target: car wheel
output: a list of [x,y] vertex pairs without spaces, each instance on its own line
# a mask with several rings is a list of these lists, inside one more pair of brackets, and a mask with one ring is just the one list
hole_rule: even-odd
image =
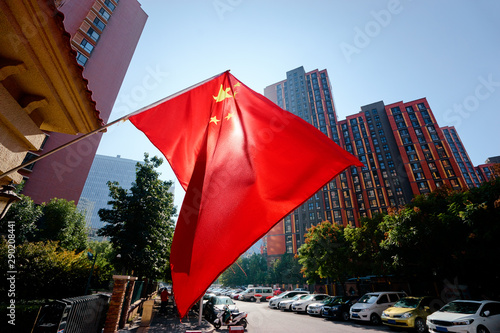
[[251,302],[255,302],[257,300],[252,296],[250,299]]
[[370,315],[370,323],[373,325],[380,325],[381,321],[380,322],[380,317],[376,314],[374,313]]
[[426,331],[426,326],[425,321],[421,318],[417,318],[415,321],[415,326],[416,332],[421,333],[427,332]]
[[308,309],[308,307],[307,305],[304,311],[304,313],[307,313]]
[[349,313],[347,312],[342,312],[341,315],[342,320],[344,321],[348,321],[350,317]]
[[248,323],[247,324],[247,320],[244,318],[240,320],[239,323],[239,325],[240,323],[242,327],[243,325],[243,328],[246,328]]
[[489,333],[489,331],[486,327],[482,326],[479,326],[477,329],[477,333]]

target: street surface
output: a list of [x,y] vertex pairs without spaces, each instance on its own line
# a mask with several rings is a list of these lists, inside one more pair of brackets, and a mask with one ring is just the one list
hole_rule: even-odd
[[[238,301],[235,302],[240,311],[244,311],[248,313],[248,325],[245,332],[252,333],[267,333],[271,332],[276,333],[335,333],[354,333],[385,332],[392,332],[387,326],[375,326],[358,322],[349,321],[347,322],[327,320],[320,317],[315,317],[305,314],[299,314],[292,312],[285,312],[278,310],[269,308],[267,302],[257,303]],[[227,327],[223,326],[217,332],[228,332]]]

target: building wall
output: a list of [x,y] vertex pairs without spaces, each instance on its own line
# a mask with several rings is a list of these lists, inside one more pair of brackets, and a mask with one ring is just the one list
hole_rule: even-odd
[[[410,202],[415,195],[428,193],[443,185],[458,190],[469,187],[458,160],[464,162],[467,173],[472,180],[476,172],[469,169],[470,160],[454,128],[440,128],[426,99],[422,98],[408,102],[402,101],[386,105],[382,101],[363,106],[360,113],[347,116],[345,120],[338,121],[333,100],[327,70],[306,72],[302,66],[286,73],[286,79],[265,88],[264,94],[276,104],[312,124],[346,150],[360,159],[365,167],[350,167],[326,185],[318,192],[274,227],[268,234],[265,241],[268,257],[276,258],[285,253],[295,253],[304,241],[304,236],[310,227],[326,220],[341,225],[359,226],[362,217],[372,217],[379,213],[386,213],[389,207],[403,206]],[[479,170],[482,175],[476,177],[479,182],[490,177],[490,166]],[[456,146],[459,155],[454,154]],[[447,141],[447,134],[452,139]]]
[[461,173],[464,178],[467,187],[471,188],[480,186],[481,182],[472,163],[456,130],[453,126],[451,127],[446,126],[441,128],[452,153],[456,160],[458,164]]
[[[84,67],[83,75],[88,81],[88,86],[91,91],[102,119],[107,122],[121,85],[145,24],[147,18],[138,1],[132,0],[116,2],[112,0],[65,0],[59,8],[65,15],[65,27],[72,37],[72,47],[77,53],[78,59],[88,59],[83,63]],[[78,202],[81,193],[102,135],[97,134],[36,163],[31,170],[22,171],[26,181],[23,194],[30,196],[37,203],[45,202],[55,197],[71,200]],[[57,133],[49,133],[49,138],[42,152],[33,152],[37,155],[62,145],[76,137]],[[91,28],[99,36],[95,42],[88,33]],[[93,23],[97,18],[101,24]],[[103,29],[101,23],[106,25]]]
[[100,155],[95,155],[94,159],[84,186],[78,205],[79,210],[85,212],[90,237],[96,237],[96,231],[104,225],[101,221],[98,214],[99,209],[104,208],[109,208],[108,201],[110,201],[109,193],[109,189],[107,185],[107,181],[118,182],[121,187],[127,190],[130,188],[136,177],[136,164],[142,162],[123,158]]
[[399,151],[414,195],[429,193],[437,188],[445,185],[456,190],[466,188],[465,181],[461,172],[441,129],[438,124],[426,99],[425,98],[406,103],[400,102],[391,104],[386,106],[386,111],[390,120],[394,135],[398,144]]

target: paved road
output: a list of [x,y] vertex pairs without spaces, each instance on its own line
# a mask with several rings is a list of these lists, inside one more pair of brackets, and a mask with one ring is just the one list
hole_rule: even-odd
[[[306,314],[299,314],[291,312],[285,312],[269,308],[267,302],[257,303],[235,301],[239,309],[248,313],[248,324],[246,332],[251,333],[267,333],[271,332],[276,333],[337,333],[365,333],[374,332],[378,333],[391,332],[390,328],[383,326],[371,326],[371,325],[352,321],[346,322],[327,320],[323,318],[310,316]],[[217,332],[228,332],[227,327],[223,327]]]

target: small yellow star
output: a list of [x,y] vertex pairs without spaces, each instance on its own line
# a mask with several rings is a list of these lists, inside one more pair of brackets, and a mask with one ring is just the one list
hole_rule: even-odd
[[218,120],[216,116],[210,118],[210,123],[215,123],[217,125],[220,120]]
[[231,117],[232,119],[233,113],[228,113],[228,115],[224,118],[227,120],[229,120]]

